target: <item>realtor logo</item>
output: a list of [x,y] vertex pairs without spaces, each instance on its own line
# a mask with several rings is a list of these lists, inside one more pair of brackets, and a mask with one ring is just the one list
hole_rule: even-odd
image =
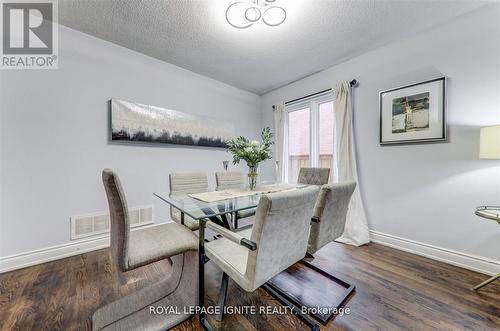
[[53,0],[46,0],[42,1],[38,0],[9,0],[4,0],[1,4],[1,15],[2,21],[1,44],[2,48],[1,53],[1,69],[57,69],[57,3]]

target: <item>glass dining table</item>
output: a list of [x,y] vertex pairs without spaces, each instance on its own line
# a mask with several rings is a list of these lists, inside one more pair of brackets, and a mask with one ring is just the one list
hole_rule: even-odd
[[186,215],[199,222],[201,227],[204,221],[213,220],[222,221],[225,219],[229,218],[228,215],[233,215],[240,211],[251,209],[257,207],[261,194],[257,193],[253,195],[236,197],[229,197],[226,199],[212,202],[208,202],[197,199],[187,194],[161,194],[155,193],[154,195],[171,206],[179,210],[181,214],[181,223],[183,223],[183,219]]
[[206,223],[212,221],[229,229],[234,231],[238,212],[254,208],[256,208],[261,196],[266,193],[288,190],[308,186],[301,184],[267,184],[257,188],[255,191],[235,190],[220,191],[203,193],[204,194],[210,193],[217,194],[216,201],[206,201],[193,197],[193,194],[182,194],[154,193],[155,196],[164,202],[180,211],[181,221],[183,225],[186,215],[199,222],[199,248],[198,252],[199,256],[199,306],[200,310],[198,315],[200,322],[206,329],[211,330],[212,328],[206,318],[206,314],[203,308],[205,305],[205,276],[204,265],[207,261],[204,245],[207,240],[205,235],[206,229]]

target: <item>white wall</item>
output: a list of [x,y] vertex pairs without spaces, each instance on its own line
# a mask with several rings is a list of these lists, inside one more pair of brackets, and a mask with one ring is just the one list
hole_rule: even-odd
[[214,185],[213,172],[222,169],[222,161],[231,159],[224,149],[187,147],[169,145],[155,146],[112,145],[108,143],[108,100],[113,97],[225,120],[234,123],[239,134],[255,136],[260,132],[260,100],[258,96],[67,28],[59,27],[60,62],[58,70],[2,71],[0,81],[3,85],[0,98],[3,121],[1,125],[1,142],[3,205],[1,212],[2,227],[0,245],[3,257],[70,242],[70,226],[69,219],[71,215],[108,210],[100,176],[102,168],[113,167],[120,175],[131,206],[154,204],[157,222],[163,222],[169,219],[167,207],[153,196],[153,192],[168,192],[168,174],[173,172],[205,171],[209,174],[210,184]]
[[[262,99],[263,124],[273,126],[271,104],[293,99],[328,88],[341,81],[356,78],[361,84],[354,90],[355,128],[361,187],[367,210],[371,230],[441,248],[493,260],[500,261],[500,228],[495,222],[480,219],[472,214],[476,206],[484,204],[500,204],[500,161],[478,160],[479,128],[487,125],[500,124],[500,5],[494,5],[461,17],[448,24],[393,44],[383,47],[264,95]],[[445,143],[381,147],[378,142],[378,91],[437,77],[448,76],[448,97],[449,141]],[[273,177],[273,164],[267,163],[266,176]]]

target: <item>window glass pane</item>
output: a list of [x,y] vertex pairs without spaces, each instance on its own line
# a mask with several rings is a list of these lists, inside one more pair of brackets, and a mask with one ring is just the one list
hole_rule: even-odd
[[297,183],[298,174],[301,167],[308,167],[310,163],[310,108],[306,108],[297,111],[289,112],[288,133],[288,182]]
[[319,165],[322,168],[331,168],[330,174],[329,183],[332,183],[333,175],[333,165],[334,131],[334,121],[333,102],[319,104],[319,152],[320,156]]

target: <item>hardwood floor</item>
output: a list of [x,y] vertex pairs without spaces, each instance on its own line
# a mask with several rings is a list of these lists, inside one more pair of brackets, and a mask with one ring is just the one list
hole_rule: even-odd
[[[313,263],[356,285],[356,291],[346,305],[350,310],[350,314],[337,317],[321,329],[329,330],[500,330],[500,281],[490,285],[477,292],[471,291],[471,287],[488,278],[484,275],[376,244],[372,244],[359,248],[333,243],[319,251]],[[119,279],[109,257],[108,250],[101,250],[0,275],[0,330],[90,330],[92,312],[100,306],[159,279],[169,268],[168,263],[162,262],[137,270],[129,272],[126,278]],[[227,315],[221,324],[210,318],[213,326],[220,330],[306,330],[306,326],[297,318],[289,314],[281,315]],[[248,305],[281,307],[279,303],[262,289],[247,294],[230,280],[227,304],[235,306]],[[212,305],[216,302],[221,273],[210,261],[207,265],[207,302]],[[202,330],[195,317],[178,326],[175,330]]]

